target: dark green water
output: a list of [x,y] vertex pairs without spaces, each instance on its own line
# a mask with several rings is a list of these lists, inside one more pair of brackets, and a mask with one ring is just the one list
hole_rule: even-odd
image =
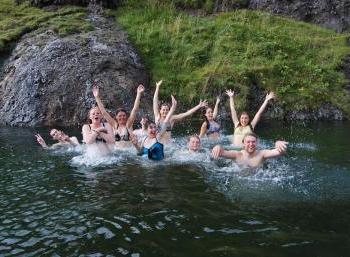
[[[123,153],[109,159],[105,165],[89,161],[78,152],[46,151],[36,145],[32,129],[0,128],[0,256],[220,256],[349,256],[350,248],[350,123],[323,123],[311,125],[262,126],[257,130],[262,137],[261,145],[269,147],[275,139],[283,138],[290,141],[290,149],[287,156],[270,161],[263,169],[255,171],[242,171],[233,163],[226,161],[211,162],[204,154],[198,157],[181,156],[181,150],[167,151],[168,159],[159,165],[149,162],[145,162],[129,153]],[[184,146],[184,140],[178,132],[177,143]],[[48,134],[48,129],[41,129],[43,133]]]

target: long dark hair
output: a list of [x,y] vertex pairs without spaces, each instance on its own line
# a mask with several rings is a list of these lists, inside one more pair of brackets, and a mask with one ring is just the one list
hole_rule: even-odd
[[210,123],[206,116],[206,112],[208,109],[212,109],[209,107],[205,109],[204,108],[203,114],[204,122],[208,123],[207,124],[206,130],[207,129],[208,130],[210,126]]

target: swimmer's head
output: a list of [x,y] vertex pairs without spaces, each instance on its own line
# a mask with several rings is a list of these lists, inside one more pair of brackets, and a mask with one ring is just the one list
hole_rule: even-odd
[[99,108],[98,107],[94,107],[90,109],[89,114],[89,119],[91,123],[97,122],[101,122],[101,121],[103,117],[101,112]]
[[150,122],[148,116],[143,116],[141,119],[140,123],[141,125],[142,126],[146,128],[149,122]]
[[60,131],[56,129],[52,129],[51,128],[50,135],[54,140],[59,140],[60,136]]
[[205,109],[205,113],[204,114],[205,118],[209,121],[213,121],[213,109],[209,107]]
[[117,109],[115,118],[116,120],[119,125],[126,125],[128,117],[126,110],[122,108],[118,108],[120,109]]
[[146,125],[148,136],[151,138],[155,138],[157,135],[157,127],[155,123],[156,122],[150,121],[146,124]]
[[198,135],[193,135],[189,137],[188,138],[188,148],[190,152],[195,152],[199,151],[201,147],[201,143],[200,138]]
[[247,112],[242,112],[241,116],[240,114],[240,119],[239,121],[241,126],[245,126],[249,125],[250,120],[249,116]]
[[164,103],[160,106],[160,108],[159,113],[161,118],[165,118],[169,112],[170,108],[168,104]]
[[257,135],[254,133],[247,133],[243,138],[242,143],[243,141],[244,149],[249,153],[254,153],[256,149],[257,143]]

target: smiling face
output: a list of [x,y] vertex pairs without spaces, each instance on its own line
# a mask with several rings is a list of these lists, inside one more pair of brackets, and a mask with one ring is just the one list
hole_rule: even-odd
[[126,125],[127,121],[127,115],[125,111],[118,111],[116,115],[116,119],[119,125]]
[[168,105],[164,104],[163,104],[160,109],[160,116],[161,118],[165,118],[169,112],[170,109]]
[[157,134],[157,127],[155,123],[151,122],[150,124],[149,122],[147,129],[148,137],[153,138],[155,138]]
[[197,136],[191,136],[188,142],[188,145],[189,151],[196,152],[199,150],[200,150],[201,146],[200,138]]
[[240,122],[241,126],[247,126],[249,123],[250,119],[248,114],[246,113],[242,113],[240,117]]
[[55,140],[59,140],[60,136],[60,131],[56,129],[52,129],[50,132],[51,137]]
[[99,109],[100,108],[95,107],[91,109],[89,113],[89,118],[92,122],[93,123],[100,123],[102,119],[102,115]]
[[207,121],[213,121],[213,110],[211,108],[207,108],[205,113],[205,117],[209,120]]
[[244,137],[243,142],[244,146],[244,150],[248,152],[250,154],[254,153],[256,149],[257,144],[257,140],[256,136],[249,134],[248,134]]

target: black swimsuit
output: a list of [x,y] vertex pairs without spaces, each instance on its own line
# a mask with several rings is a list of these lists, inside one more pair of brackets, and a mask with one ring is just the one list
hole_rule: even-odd
[[[96,140],[96,142],[108,143],[106,141],[106,140],[98,136],[97,136],[95,140]],[[90,132],[92,130],[90,125],[89,124]],[[104,123],[102,123],[103,127],[105,127]]]
[[118,132],[118,130],[119,124],[116,130],[115,139],[115,141],[119,142],[120,141],[130,141],[130,134],[128,129],[126,127],[127,133],[121,136]]

